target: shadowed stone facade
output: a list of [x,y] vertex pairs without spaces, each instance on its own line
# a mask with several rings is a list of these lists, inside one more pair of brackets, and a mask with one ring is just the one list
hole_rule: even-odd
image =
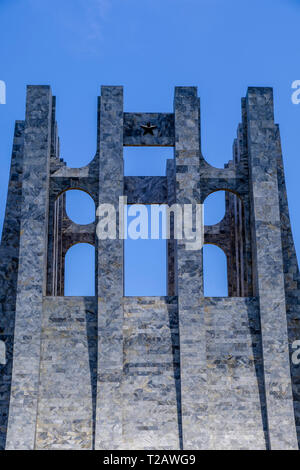
[[[272,88],[249,88],[246,98],[242,98],[242,117],[233,146],[233,158],[221,170],[206,163],[201,151],[200,103],[196,87],[176,87],[173,113],[124,113],[122,87],[102,87],[98,105],[97,153],[90,164],[82,168],[68,168],[59,155],[59,141],[55,113],[56,102],[48,86],[30,86],[27,91],[26,120],[16,122],[6,211],[0,250],[0,449],[298,449],[300,440],[300,367],[292,363],[293,342],[300,339],[300,277],[290,224],[278,125],[274,123]],[[118,209],[119,196],[127,196],[129,204],[200,204],[213,192],[226,189],[226,213],[221,223],[204,227],[204,243],[217,245],[226,253],[228,268],[228,297],[208,298],[203,295],[202,249],[193,252],[185,249],[185,240],[167,240],[167,261],[168,283],[166,297],[125,297],[123,291],[123,240],[99,240],[96,235],[96,222],[78,226],[67,217],[65,192],[71,188],[88,192],[96,204],[111,203]],[[96,248],[95,297],[64,297],[65,254],[76,243],[88,243]],[[174,159],[167,160],[166,177],[124,176],[123,146],[168,146],[174,148]],[[118,212],[118,227],[122,217]]]

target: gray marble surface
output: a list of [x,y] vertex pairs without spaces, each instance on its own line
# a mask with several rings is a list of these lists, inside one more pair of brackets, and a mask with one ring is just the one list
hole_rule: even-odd
[[[174,146],[174,115],[170,113],[124,113],[124,146]],[[145,133],[144,129],[140,126],[147,126],[148,122],[151,126],[155,127],[151,133]]]
[[[58,130],[55,115],[56,102],[48,86],[32,86],[28,88],[25,120],[16,123],[6,212],[0,252],[0,449],[297,449],[300,441],[300,368],[291,361],[294,341],[300,339],[300,277],[289,217],[279,130],[274,121],[272,88],[249,88],[247,97],[242,99],[242,116],[233,145],[233,158],[221,169],[210,166],[200,151],[200,104],[196,87],[176,87],[173,113],[123,113],[123,87],[102,87],[98,107],[97,152],[89,165],[77,169],[69,168],[60,156]],[[227,255],[229,296],[225,298],[207,298],[203,296],[202,250],[186,251],[185,241],[167,241],[167,297],[123,297],[123,240],[98,240],[95,233],[97,221],[86,226],[77,225],[68,219],[65,209],[65,191],[78,188],[90,194],[96,205],[114,203],[118,213],[119,196],[127,195],[129,203],[151,204],[202,203],[213,191],[226,190],[226,214],[219,224],[205,227],[205,242],[219,246]],[[64,256],[73,243],[89,242],[96,249],[95,298],[64,297]],[[123,148],[127,145],[175,147],[175,159],[167,161],[166,176],[146,177],[124,176]],[[142,125],[149,123],[154,126],[153,133],[144,134]]]

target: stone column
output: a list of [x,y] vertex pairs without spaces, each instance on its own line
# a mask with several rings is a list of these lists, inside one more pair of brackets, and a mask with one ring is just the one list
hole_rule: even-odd
[[[98,258],[97,262],[98,270],[98,371],[95,448],[100,449],[122,449],[122,406],[121,387],[123,368],[123,306],[122,302],[123,292],[123,240],[117,239],[98,240]],[[100,124],[99,137],[100,141],[99,180],[99,204],[105,204],[109,203],[114,205],[119,219],[118,207],[119,197],[123,195],[124,187],[123,154],[123,87],[102,87],[101,91],[100,112]]]
[[0,407],[0,450],[4,450],[5,446],[11,383],[12,371],[13,349],[13,342],[17,285],[20,233],[21,207],[22,185],[23,156],[24,134],[24,121],[17,121],[15,127],[12,157],[5,215],[0,248],[0,346],[4,355],[0,364],[0,388],[1,392]]
[[[177,280],[179,315],[180,337],[181,379],[182,407],[183,449],[198,449],[205,448],[205,435],[202,424],[202,418],[205,413],[205,359],[206,355],[205,348],[205,333],[203,312],[200,312],[200,298],[203,294],[202,263],[202,250],[192,251],[186,250],[185,240],[177,240]],[[196,87],[175,87],[175,153],[176,175],[176,203],[181,205],[186,204],[200,204],[200,111],[199,100]]]
[[27,92],[24,150],[20,243],[19,264],[17,292],[13,368],[9,416],[6,449],[35,449],[35,437],[39,380],[42,303],[46,285],[47,236],[48,212],[49,170],[50,155],[52,98],[51,91],[49,86],[29,86]]
[[276,128],[274,123],[273,100],[273,93],[271,88],[249,88],[247,96],[248,142],[252,212],[252,237],[255,272],[254,281],[254,287],[259,298],[263,351],[263,357],[269,436],[271,449],[298,449],[293,406],[289,357],[283,265],[277,169]]
[[[167,257],[167,270],[166,268],[167,276],[167,296],[173,296],[177,295],[177,287],[176,283],[177,277],[175,270],[176,266],[175,256],[176,258],[176,240],[173,239],[174,235],[174,217],[171,213],[170,224],[170,236],[171,238],[166,241]],[[167,189],[167,201],[170,208],[176,201],[175,180],[175,161],[168,158],[166,167]]]

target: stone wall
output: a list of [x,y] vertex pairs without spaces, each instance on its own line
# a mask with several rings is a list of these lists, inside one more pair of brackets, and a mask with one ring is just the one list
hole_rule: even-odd
[[[263,378],[261,336],[258,304],[256,298],[203,298],[200,309],[204,313],[206,333],[206,373],[205,380],[201,381],[205,390],[206,402],[201,404],[197,402],[197,395],[193,400],[193,409],[198,408],[198,420],[194,422],[196,436],[197,429],[199,434],[197,448],[233,450],[244,449],[265,449],[267,445],[265,434],[267,424],[265,414],[265,399],[263,393]],[[198,319],[194,312],[190,319],[190,331],[191,351],[194,363],[197,362]],[[198,377],[195,377],[195,390],[197,390]],[[191,448],[190,443],[186,444]]]
[[[123,113],[123,87],[102,87],[98,105],[97,153],[89,165],[78,169],[68,168],[59,155],[59,142],[55,113],[55,101],[48,86],[29,86],[27,96],[26,119],[16,124],[7,206],[0,253],[0,448],[23,449],[297,449],[300,432],[299,367],[291,361],[293,341],[300,339],[300,276],[290,225],[278,126],[274,122],[273,97],[271,88],[249,88],[247,97],[242,99],[242,119],[233,147],[233,159],[221,169],[208,164],[201,153],[200,104],[196,87],[176,87],[173,113]],[[70,221],[65,210],[65,191],[78,188],[90,194],[96,204],[113,203],[118,211],[119,196],[127,196],[129,203],[201,204],[213,192],[226,189],[226,214],[221,223],[205,228],[205,243],[214,243],[226,252],[228,264],[229,298],[203,298],[202,249],[186,250],[186,240],[168,240],[167,245],[167,297],[125,298],[123,286],[123,239],[97,240],[96,222],[83,227]],[[64,298],[64,256],[71,245],[85,241],[96,247],[95,278],[96,298]],[[166,177],[123,177],[123,147],[127,146],[174,146],[174,160],[168,160]],[[122,219],[118,213],[117,227]]]
[[[199,319],[203,316],[205,324],[205,367],[203,376],[191,376],[194,386],[191,397],[186,396],[190,407],[189,425],[197,438],[192,444],[182,435],[178,312],[177,297],[123,297],[124,313],[123,336],[123,369],[120,399],[122,449],[176,449],[183,448],[224,449],[266,449],[266,430],[265,399],[263,391],[263,377],[260,330],[257,299],[227,298],[205,298],[201,303],[200,310],[191,312],[188,318],[190,327],[189,346],[191,364],[197,365],[202,348],[199,343]],[[94,298],[68,297],[64,298],[46,297],[43,304],[41,347],[40,382],[38,398],[38,412],[35,449],[92,449],[94,444],[96,376],[97,372],[97,310]],[[200,391],[202,402],[197,399]]]
[[[124,312],[124,323],[123,330],[124,340],[123,373],[119,409],[122,419],[121,425],[122,449],[178,449],[180,445],[180,435],[179,347],[177,298],[135,297],[123,298]],[[91,449],[94,445],[96,386],[97,368],[97,305],[94,298],[72,297],[44,297],[41,344],[40,385],[38,397],[38,412],[35,448],[52,450],[83,449]]]
[[21,216],[21,208],[23,161],[24,129],[24,121],[17,121],[15,127],[11,166],[5,217],[0,248],[0,340],[2,343],[2,352],[3,356],[0,365],[0,449],[5,448],[8,420],[8,416],[10,399],[13,357],[14,335],[15,310],[16,306],[17,284],[19,257],[20,226]]
[[97,304],[94,298],[72,297],[44,297],[41,342],[40,383],[38,398],[38,407],[35,448],[52,450],[93,449],[95,392],[97,368]]
[[181,442],[180,392],[179,383],[180,374],[179,367],[179,340],[177,299],[164,297],[124,298],[124,344],[122,396],[123,418],[123,449],[179,449]]

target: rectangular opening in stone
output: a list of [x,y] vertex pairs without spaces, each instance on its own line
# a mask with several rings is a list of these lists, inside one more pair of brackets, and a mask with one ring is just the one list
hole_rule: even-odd
[[124,176],[166,176],[166,165],[167,159],[174,159],[174,150],[170,147],[124,147]]
[[[146,227],[136,226],[137,222],[137,218],[140,214],[136,211],[136,216],[129,215],[131,206],[129,205],[123,210],[127,211],[127,221],[128,237],[124,243],[124,286],[125,296],[165,296],[167,290],[166,281],[167,275],[166,271],[167,241],[163,238],[162,227],[165,222],[164,215],[160,216],[160,223],[158,229],[158,239],[151,239],[151,205],[145,205],[143,206],[147,213],[147,217],[148,231]],[[138,236],[139,231],[141,238],[133,239],[134,236]],[[148,234],[148,239],[143,238]]]

